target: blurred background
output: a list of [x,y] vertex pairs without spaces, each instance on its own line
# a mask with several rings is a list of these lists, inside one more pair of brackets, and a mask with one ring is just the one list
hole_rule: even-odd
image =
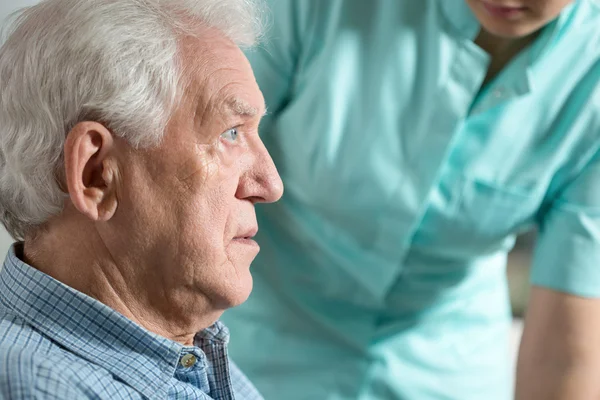
[[518,318],[523,318],[529,294],[529,274],[533,248],[535,240],[535,232],[531,232],[520,237],[514,249],[510,254],[507,269],[508,282],[510,287],[513,315]]
[[507,272],[513,317],[512,334],[512,345],[515,361],[521,336],[523,324],[522,320],[524,316],[529,295],[529,278],[530,266],[535,239],[535,232],[530,232],[519,237],[515,246],[508,259]]

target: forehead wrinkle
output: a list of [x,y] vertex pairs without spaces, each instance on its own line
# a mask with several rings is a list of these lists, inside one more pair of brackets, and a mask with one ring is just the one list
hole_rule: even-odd
[[[227,113],[235,116],[239,116],[249,118],[253,118],[259,116],[259,110],[244,99],[236,96],[229,99],[225,102],[225,109]],[[263,113],[261,117],[265,114]],[[262,108],[264,109],[264,105]]]
[[[204,121],[207,117],[207,114],[214,108],[213,101],[214,97],[218,95],[222,88],[215,92],[210,93],[210,94],[206,99],[204,94],[205,94],[210,84],[210,80],[213,75],[217,73],[217,70],[203,76],[201,81],[199,85],[198,102],[196,109],[196,117],[198,126],[203,126]],[[200,106],[202,108],[200,111]]]
[[[200,116],[200,126],[203,126],[203,121],[207,118],[211,116],[206,114],[213,110],[218,106],[221,95],[223,91],[227,90],[228,87],[237,83],[235,80],[229,80],[226,84],[222,86],[217,90],[212,92],[206,100],[204,108]],[[213,76],[221,72],[226,71],[230,71],[235,73],[239,71],[234,68],[220,68],[215,70],[208,74],[203,80],[202,91],[206,91],[210,85],[210,81]]]

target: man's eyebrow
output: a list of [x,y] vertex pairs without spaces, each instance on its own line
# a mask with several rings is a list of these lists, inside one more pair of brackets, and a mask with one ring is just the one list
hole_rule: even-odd
[[[246,101],[240,98],[232,98],[225,103],[225,108],[227,112],[233,115],[251,118],[258,116],[259,110],[251,105]],[[262,117],[266,113],[266,109],[263,105],[262,109],[265,110],[261,116]]]

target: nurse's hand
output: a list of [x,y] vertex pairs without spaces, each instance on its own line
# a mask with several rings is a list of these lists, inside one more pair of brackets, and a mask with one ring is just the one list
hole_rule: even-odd
[[534,286],[531,294],[519,354],[517,371],[516,400],[589,400],[600,399],[600,299],[588,299]]

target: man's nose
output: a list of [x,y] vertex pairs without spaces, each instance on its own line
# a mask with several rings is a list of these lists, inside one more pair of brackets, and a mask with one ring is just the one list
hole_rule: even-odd
[[251,146],[252,160],[247,171],[242,175],[236,197],[250,200],[254,203],[270,203],[278,201],[281,197],[284,189],[283,184],[275,165],[268,151],[258,136]]

